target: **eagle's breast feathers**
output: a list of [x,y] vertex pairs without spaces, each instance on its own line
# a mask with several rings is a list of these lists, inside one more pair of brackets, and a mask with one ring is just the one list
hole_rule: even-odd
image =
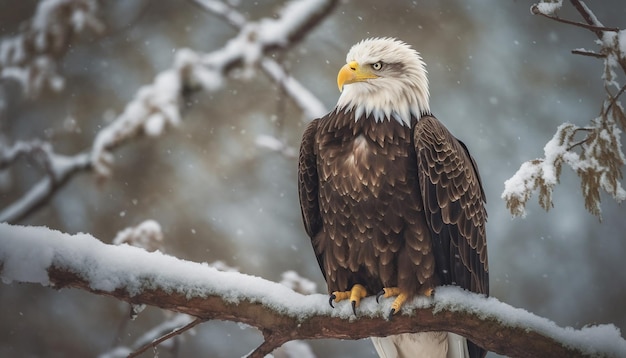
[[[384,287],[398,286],[416,294],[423,284],[425,289],[434,288],[434,257],[431,249],[429,232],[423,229],[427,223],[423,220],[421,197],[418,188],[416,156],[411,144],[412,140],[411,128],[394,121],[381,124],[370,118],[355,121],[349,114],[331,114],[319,120],[314,141],[318,172],[319,188],[319,208],[322,221],[322,229],[313,240],[317,252],[323,252],[324,271],[331,291],[342,290],[356,283],[364,284],[370,292],[378,292]],[[356,282],[354,276],[355,271],[362,277],[362,282]]]

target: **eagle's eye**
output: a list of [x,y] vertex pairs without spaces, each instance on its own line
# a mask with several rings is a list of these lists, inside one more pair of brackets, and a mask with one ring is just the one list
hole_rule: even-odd
[[381,70],[383,66],[383,64],[380,60],[379,62],[374,63],[371,65],[372,69],[376,70],[377,71]]

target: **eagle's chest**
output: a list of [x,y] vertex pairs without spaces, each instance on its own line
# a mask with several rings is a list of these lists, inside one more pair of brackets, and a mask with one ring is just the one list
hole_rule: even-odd
[[410,180],[414,178],[414,172],[415,162],[411,163],[414,156],[410,141],[391,135],[383,135],[375,136],[373,132],[362,131],[352,134],[339,136],[331,135],[319,141],[318,152],[318,165],[320,185],[325,195],[346,197],[358,202],[378,199],[386,192],[397,186],[406,186]]
[[358,176],[363,176],[363,171],[371,167],[371,162],[373,161],[377,151],[363,134],[360,134],[345,146],[346,150],[342,153],[341,158],[337,158],[340,165],[342,159],[346,171],[353,172]]

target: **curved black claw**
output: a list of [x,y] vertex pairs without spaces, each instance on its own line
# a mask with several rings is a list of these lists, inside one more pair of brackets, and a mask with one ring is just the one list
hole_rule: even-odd
[[384,295],[385,294],[385,290],[384,289],[382,290],[381,291],[377,293],[376,298],[376,302],[379,303],[380,303],[379,301],[380,297]]
[[395,313],[396,312],[394,308],[393,307],[390,311],[389,315],[388,316],[388,320],[391,321],[393,317],[393,316]]
[[331,294],[329,298],[329,303],[332,308],[334,308],[333,301],[334,300],[336,299],[336,295],[335,294]]
[[351,301],[352,309],[355,316],[356,316],[356,301],[352,300],[354,301]]

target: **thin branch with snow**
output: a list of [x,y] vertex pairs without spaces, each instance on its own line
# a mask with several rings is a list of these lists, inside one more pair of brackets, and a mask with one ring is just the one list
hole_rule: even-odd
[[[621,133],[626,127],[626,115],[619,99],[626,90],[626,86],[620,86],[616,71],[619,67],[626,75],[626,30],[605,27],[585,4],[577,0],[570,0],[585,21],[586,25],[558,18],[552,14],[562,5],[562,0],[552,1],[545,0],[531,8],[532,12],[557,21],[586,28],[597,35],[601,49],[597,52],[577,49],[571,52],[603,59],[604,67],[602,77],[607,98],[603,103],[599,116],[591,120],[589,125],[582,127],[569,123],[561,124],[553,137],[544,148],[544,157],[523,163],[515,175],[506,181],[502,197],[513,215],[524,216],[526,203],[535,190],[539,190],[539,203],[547,211],[553,206],[552,192],[560,177],[562,164],[566,164],[574,170],[581,179],[581,184],[586,210],[601,218],[600,191],[606,192],[618,202],[626,200],[626,192],[620,182],[623,176],[621,170],[626,161],[621,145]],[[575,135],[583,130],[587,133],[581,140]],[[617,94],[613,94],[610,88],[618,88]]]
[[[557,10],[555,3],[550,3],[551,7],[542,7],[539,5],[548,5],[548,3],[544,3],[534,4],[531,8],[531,13],[536,15],[540,15],[555,21],[574,26],[583,28],[594,31],[610,31],[617,32],[621,30],[618,28],[613,28],[595,25],[592,25],[561,18],[552,14]],[[559,6],[560,9],[560,3]]]
[[75,35],[89,29],[97,33],[102,32],[103,26],[96,16],[97,0],[44,0],[39,3],[32,19],[24,25],[19,34],[0,39],[0,80],[12,79],[18,82],[26,95],[31,98],[36,97],[45,87],[57,91],[64,87],[64,78],[57,73],[56,61],[67,52]]
[[15,162],[18,157],[25,156],[32,156],[38,160],[44,169],[44,176],[23,195],[17,200],[0,211],[0,222],[15,222],[20,220],[44,205],[58,189],[65,185],[72,176],[80,172],[85,171],[91,168],[91,163],[88,155],[84,153],[71,156],[65,156],[53,152],[51,145],[45,142],[34,141],[29,143],[19,142],[11,148],[7,149],[0,148],[0,167],[5,167]]
[[[127,105],[123,113],[106,128],[99,133],[94,142],[92,153],[92,162],[97,173],[106,177],[110,175],[111,156],[109,152],[113,148],[140,133],[155,136],[160,135],[166,125],[177,126],[180,122],[180,98],[184,89],[215,91],[221,88],[225,77],[234,66],[242,66],[246,74],[262,59],[265,64],[261,67],[275,81],[284,88],[302,109],[306,116],[321,116],[325,111],[319,101],[294,79],[284,74],[279,66],[263,56],[274,49],[287,48],[299,40],[331,11],[337,1],[315,0],[298,0],[287,3],[280,11],[277,19],[265,18],[255,22],[240,23],[244,15],[238,15],[235,10],[222,7],[211,1],[200,1],[196,2],[208,10],[228,19],[231,25],[239,28],[239,34],[225,44],[223,48],[207,54],[199,54],[186,48],[177,53],[173,68],[160,73],[152,84],[141,88],[135,99]],[[301,102],[299,98],[306,98],[308,102]]]
[[[108,178],[112,175],[113,150],[142,135],[154,137],[161,135],[167,127],[177,127],[181,122],[183,103],[183,97],[191,91],[215,91],[220,90],[229,72],[236,68],[249,68],[258,64],[269,77],[285,90],[309,119],[320,116],[326,111],[320,101],[295,79],[287,75],[283,68],[264,55],[272,51],[291,47],[328,15],[336,4],[337,0],[293,0],[284,5],[277,19],[266,18],[255,22],[243,22],[244,16],[226,7],[219,8],[219,3],[212,1],[196,1],[205,8],[228,20],[231,25],[240,29],[239,34],[225,44],[222,48],[206,54],[197,53],[187,48],[177,51],[172,67],[156,75],[153,83],[143,86],[120,114],[108,125],[97,133],[90,151],[66,157],[61,168],[51,167],[55,175],[49,175],[43,178],[23,196],[0,212],[0,221],[17,222],[45,204],[74,174],[85,171],[92,171],[100,178]],[[63,0],[58,3],[72,3],[72,0]],[[6,158],[8,154],[0,153],[0,158]],[[286,154],[290,149],[285,145]],[[81,3],[88,0],[75,1]]]
[[[279,44],[284,42],[284,35],[278,36],[274,39],[267,35],[270,30],[276,32],[276,29],[282,27],[288,29],[293,21],[304,14],[314,11],[320,16],[333,8],[337,1],[313,1],[307,2],[303,1],[297,2],[285,7],[281,12],[279,20],[263,20],[256,25],[245,24],[245,16],[233,8],[221,2],[206,0],[192,0],[207,11],[223,19],[234,28],[240,31],[239,38],[249,42],[249,37],[258,41],[258,33],[264,33],[264,42]],[[249,69],[250,63],[258,63],[260,68],[301,110],[306,121],[323,116],[328,110],[319,99],[296,79],[289,75],[282,65],[274,59],[264,55],[262,51],[254,51],[247,60]],[[296,151],[283,140],[265,135],[259,135],[256,140],[256,144],[260,147],[278,152],[288,157],[295,157]],[[292,31],[294,40],[301,37],[300,33]],[[247,33],[251,30],[254,35]],[[280,32],[289,33],[284,30]]]
[[56,288],[73,287],[97,294],[109,296],[134,304],[145,304],[193,316],[201,320],[226,320],[240,322],[257,328],[265,336],[265,342],[249,355],[254,358],[262,357],[291,340],[329,338],[352,339],[422,331],[449,331],[465,336],[488,350],[512,357],[626,357],[626,342],[614,325],[587,326],[579,330],[559,327],[552,322],[521,309],[514,308],[493,298],[475,294],[453,287],[439,287],[433,298],[418,298],[404,307],[402,313],[387,321],[386,316],[392,300],[385,300],[379,305],[372,296],[363,300],[358,311],[359,317],[354,317],[350,303],[340,303],[334,309],[329,306],[327,296],[319,294],[302,295],[283,285],[237,272],[221,272],[207,265],[181,260],[174,257],[126,245],[108,245],[87,234],[70,235],[42,227],[23,227],[0,223],[0,277],[3,283],[35,283]]

